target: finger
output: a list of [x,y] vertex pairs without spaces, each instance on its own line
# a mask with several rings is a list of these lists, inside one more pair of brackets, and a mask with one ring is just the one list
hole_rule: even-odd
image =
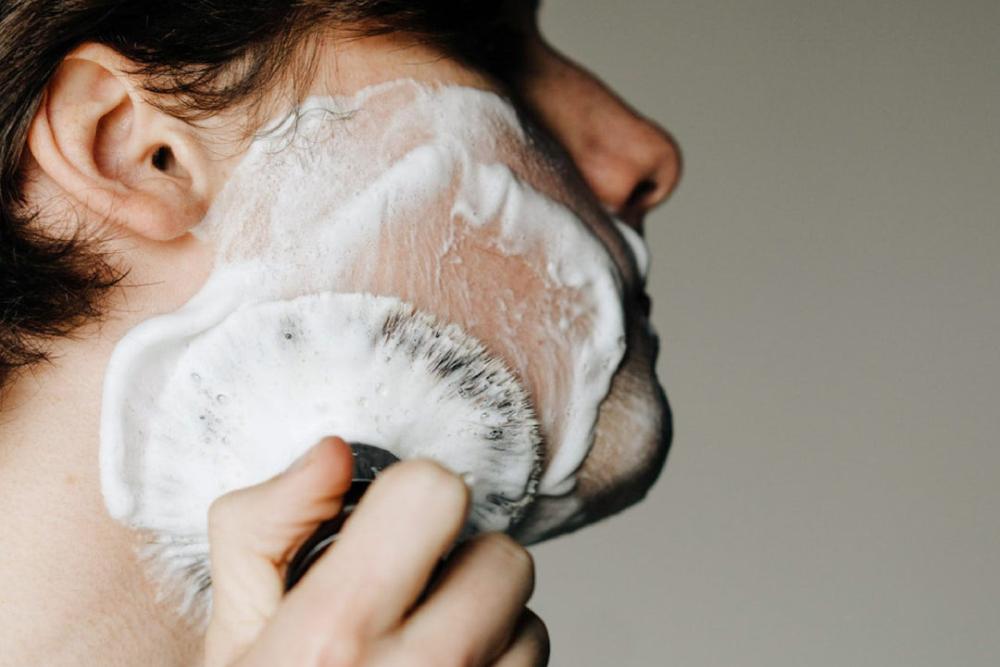
[[396,626],[422,591],[429,576],[441,557],[455,540],[464,522],[468,506],[468,490],[462,479],[433,462],[416,460],[396,464],[381,474],[368,491],[342,530],[337,542],[313,566],[289,594],[268,632],[279,640],[287,631],[319,636],[324,647],[351,654],[357,647],[351,643],[365,642]]
[[425,602],[415,610],[401,630],[403,647],[409,647],[419,655],[431,654],[438,657],[437,664],[484,665],[501,653],[508,643],[534,587],[534,566],[530,553],[509,537],[498,532],[479,536],[465,545],[453,556],[441,578]]
[[529,609],[525,609],[509,646],[497,660],[493,663],[491,667],[543,667],[548,664],[550,653],[550,641],[547,629],[543,621]]
[[311,449],[288,470],[263,483],[227,494],[213,503],[209,515],[209,535],[213,589],[212,615],[206,637],[206,665],[227,665],[252,642],[277,609],[283,594],[282,570],[294,551],[323,521],[338,513],[342,496],[350,485],[353,461],[350,449],[340,438],[327,438]]

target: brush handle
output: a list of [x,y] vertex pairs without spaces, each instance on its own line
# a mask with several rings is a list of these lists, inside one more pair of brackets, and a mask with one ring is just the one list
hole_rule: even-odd
[[344,497],[341,510],[335,517],[323,522],[297,552],[290,562],[286,573],[285,584],[285,592],[291,590],[308,570],[336,540],[342,527],[352,513],[367,489],[381,471],[400,460],[392,454],[381,448],[361,443],[349,443],[354,457],[354,469],[351,486]]

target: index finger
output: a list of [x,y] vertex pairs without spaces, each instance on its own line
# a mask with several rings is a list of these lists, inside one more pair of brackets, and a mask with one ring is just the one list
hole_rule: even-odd
[[327,438],[314,447],[292,468],[263,483],[227,494],[214,502],[210,510],[209,529],[213,593],[212,613],[206,638],[206,665],[227,664],[251,642],[279,607],[283,591],[282,567],[293,549],[310,534],[320,522],[339,510],[342,496],[350,482],[352,459],[350,450],[341,438]]

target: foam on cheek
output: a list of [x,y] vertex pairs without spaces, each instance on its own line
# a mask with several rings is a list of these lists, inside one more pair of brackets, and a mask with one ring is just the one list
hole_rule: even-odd
[[[539,492],[556,496],[573,490],[574,473],[591,447],[597,412],[625,350],[620,276],[605,247],[573,212],[542,193],[527,173],[526,162],[539,159],[510,104],[493,94],[462,87],[429,88],[408,80],[365,89],[352,98],[309,99],[298,115],[255,144],[197,233],[218,247],[226,262],[213,275],[244,272],[251,289],[242,298],[252,301],[287,298],[327,290],[395,295],[446,321],[460,324],[512,364],[533,395],[547,446],[548,459]],[[509,260],[495,265],[495,275],[477,277],[478,266],[454,248],[464,244]],[[503,292],[527,265],[538,278],[532,292]],[[446,261],[466,262],[466,271],[449,270]],[[219,292],[233,281],[223,280]]]
[[[214,271],[198,295],[177,312],[144,322],[121,341],[108,368],[102,419],[101,474],[106,503],[113,517],[156,534],[175,571],[205,572],[205,511],[215,496],[276,474],[320,436],[332,433],[386,447],[401,457],[429,456],[477,478],[473,509],[482,529],[507,529],[535,494],[561,495],[573,490],[574,474],[592,445],[597,412],[625,350],[621,279],[605,248],[575,214],[540,192],[521,169],[534,153],[510,105],[491,93],[456,87],[429,87],[405,80],[367,89],[352,97],[308,100],[298,114],[256,140],[196,232],[217,254]],[[421,358],[420,347],[397,346],[387,358],[382,327],[393,312],[410,314],[408,340],[451,340]],[[462,353],[479,374],[442,376],[427,360]],[[545,469],[540,471],[539,432],[545,441]]]

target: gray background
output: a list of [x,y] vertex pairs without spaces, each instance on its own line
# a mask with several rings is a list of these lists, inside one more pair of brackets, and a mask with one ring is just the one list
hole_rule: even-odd
[[686,154],[686,172],[677,195],[648,222],[655,260],[651,289],[664,349],[660,372],[676,413],[676,439],[666,471],[645,503],[610,521],[536,548],[540,582],[533,605],[548,622],[554,643],[553,665],[997,665],[1000,653],[1000,288],[1000,1],[871,0],[544,0],[542,22],[553,42],[600,74],[636,106],[674,131]]

